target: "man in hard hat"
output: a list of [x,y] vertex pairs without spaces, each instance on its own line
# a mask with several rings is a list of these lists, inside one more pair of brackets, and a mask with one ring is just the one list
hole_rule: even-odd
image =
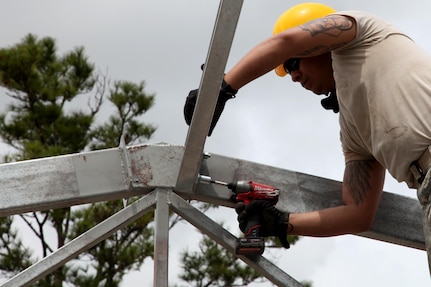
[[[381,198],[386,169],[400,182],[406,182],[409,187],[418,189],[418,196],[425,209],[425,217],[429,212],[430,175],[431,155],[431,56],[420,48],[407,36],[395,27],[368,13],[355,11],[338,12],[327,6],[315,3],[305,3],[295,6],[283,13],[276,23],[273,36],[259,44],[244,56],[224,77],[219,99],[210,132],[214,127],[226,101],[234,96],[239,89],[251,81],[274,69],[278,76],[290,76],[293,81],[316,94],[330,96],[321,102],[324,107],[339,112],[340,137],[345,158],[345,169],[342,187],[342,206],[304,213],[284,213],[262,202],[258,202],[238,207],[240,227],[244,226],[250,213],[260,212],[265,220],[265,235],[285,236],[288,229],[290,234],[310,236],[331,236],[364,232],[371,227]],[[190,93],[184,108],[185,120],[191,121],[195,98]],[[429,223],[424,229],[429,232]]]

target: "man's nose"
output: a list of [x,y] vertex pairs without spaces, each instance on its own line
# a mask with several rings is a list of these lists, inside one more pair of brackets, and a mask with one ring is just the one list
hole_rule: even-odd
[[291,78],[293,82],[300,82],[301,78],[301,72],[298,70],[294,71],[293,70],[290,74]]

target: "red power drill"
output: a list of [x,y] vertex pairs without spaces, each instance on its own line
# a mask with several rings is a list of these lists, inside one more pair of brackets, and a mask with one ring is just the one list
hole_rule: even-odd
[[[226,186],[236,195],[232,197],[235,202],[242,202],[247,206],[251,201],[258,200],[264,200],[269,201],[273,206],[277,203],[279,195],[279,189],[271,186],[251,181],[237,181],[232,183],[228,183],[211,179],[211,177],[199,175],[200,182],[204,182],[218,184]],[[253,254],[260,255],[264,252],[265,246],[264,239],[261,232],[262,223],[259,214],[254,214],[249,219],[245,228],[245,237],[238,239],[236,247],[236,254],[246,254],[248,255]]]

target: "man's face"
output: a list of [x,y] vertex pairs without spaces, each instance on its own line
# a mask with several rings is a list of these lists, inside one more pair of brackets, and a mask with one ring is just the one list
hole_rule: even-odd
[[291,71],[290,76],[291,74],[292,81],[300,83],[305,89],[309,90],[318,95],[324,94],[326,95],[330,92],[335,90],[335,82],[333,77],[332,62],[330,53],[317,56],[305,58],[301,58],[299,63],[299,67],[297,70]]

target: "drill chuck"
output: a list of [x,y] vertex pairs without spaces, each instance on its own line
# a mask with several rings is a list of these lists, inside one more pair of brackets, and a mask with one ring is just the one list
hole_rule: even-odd
[[234,193],[238,194],[239,193],[243,193],[252,191],[253,187],[250,181],[238,181],[230,183],[227,185],[229,189],[231,189]]

